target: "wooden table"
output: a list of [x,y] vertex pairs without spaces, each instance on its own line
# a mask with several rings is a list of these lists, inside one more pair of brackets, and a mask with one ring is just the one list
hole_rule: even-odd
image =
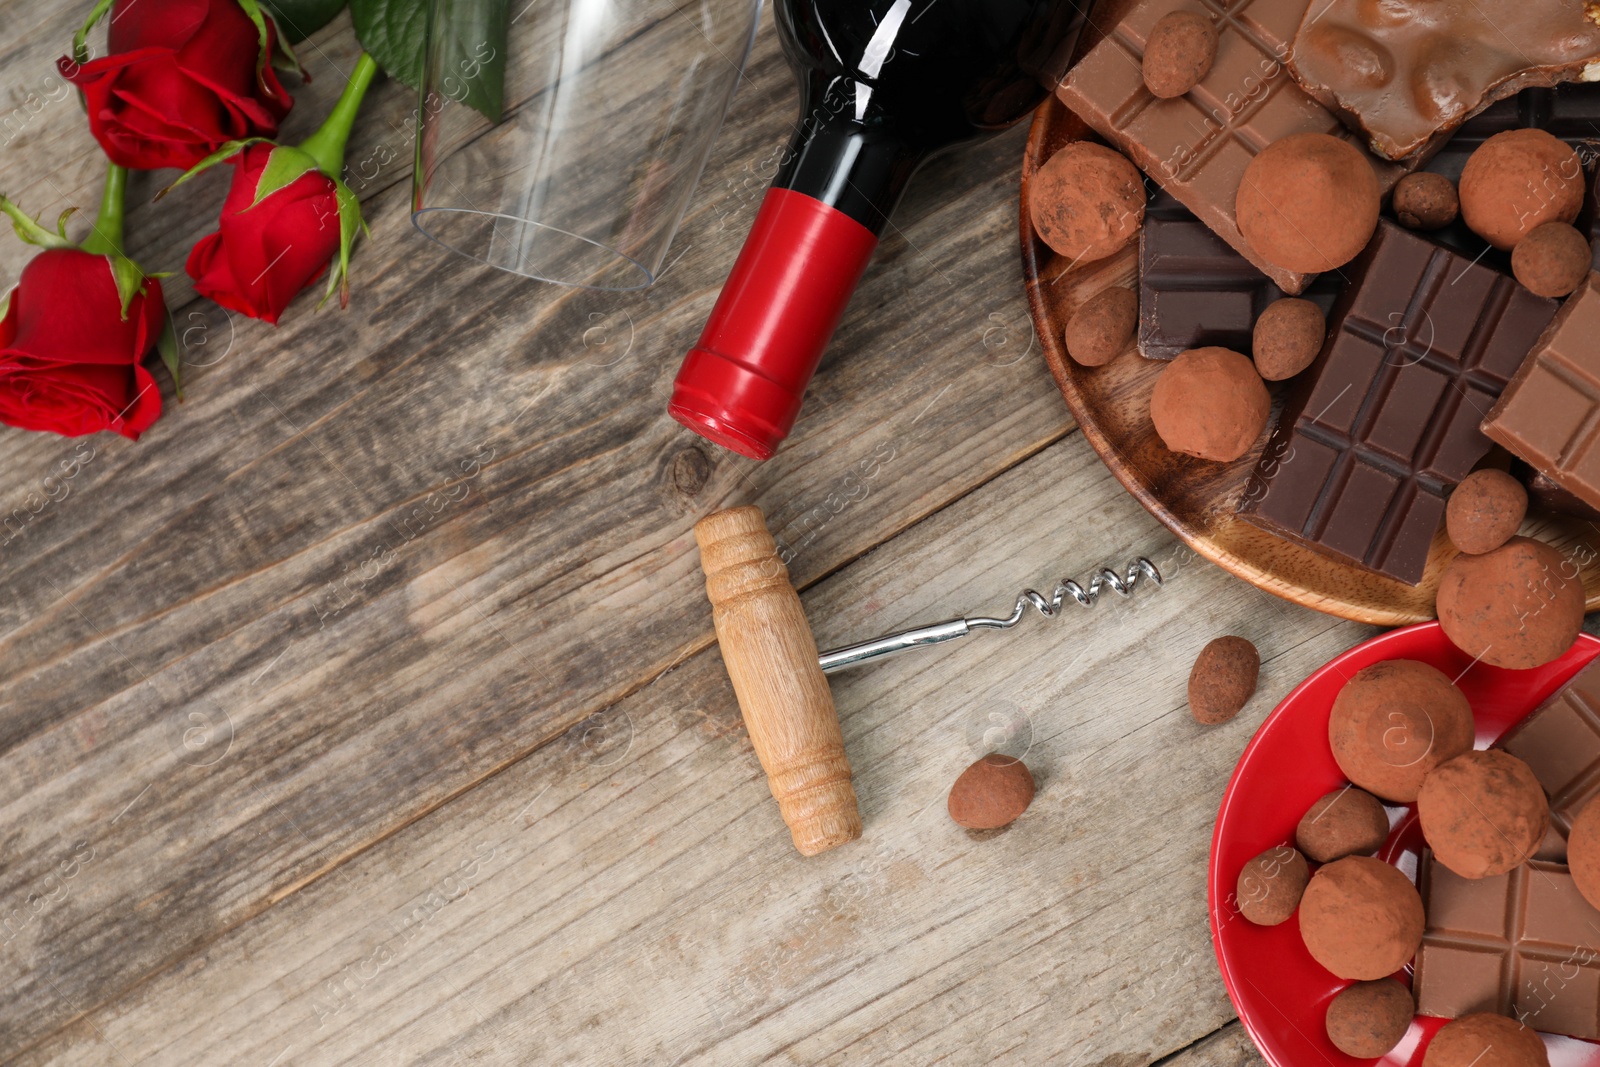
[[[151,208],[161,176],[135,176],[129,251],[148,268],[180,271],[167,285],[187,364],[188,393],[140,443],[0,432],[0,989],[0,1061],[19,1064],[1059,1064],[1082,1067],[1254,1061],[1214,967],[1202,894],[1210,830],[1223,785],[1244,743],[1274,703],[1307,672],[1372,631],[1277,601],[1192,557],[1125,494],[1074,430],[1032,337],[1020,276],[1015,199],[1024,128],[931,166],[908,197],[816,380],[797,432],[776,460],[758,466],[705,444],[663,414],[673,372],[708,312],[787,136],[796,105],[768,24],[660,285],[631,296],[552,289],[453,257],[416,235],[408,218],[411,95],[392,82],[375,89],[350,152],[374,236],[358,247],[349,311],[297,302],[278,331],[194,299],[180,266],[222,199],[224,174]],[[958,613],[1008,609],[1016,590],[1146,554],[1167,574],[1165,589],[836,678],[834,686],[867,830],[863,841],[807,861],[793,852],[745,736],[713,639],[690,526],[715,507],[753,502],[766,508],[824,646]],[[52,70],[85,6],[0,0],[0,187],[37,215],[97,202],[101,164],[74,100]],[[949,783],[1007,724],[1022,732],[1041,791],[1027,815],[1006,832],[963,832],[942,811]],[[1258,696],[1234,723],[1202,729],[1186,713],[1184,679],[1198,649],[1223,632],[1254,639],[1265,659]],[[344,18],[300,50],[313,74],[284,133],[297,140],[325,110],[357,52]],[[29,250],[0,240],[0,285],[11,285]],[[65,484],[42,479],[74,455],[80,468]]]

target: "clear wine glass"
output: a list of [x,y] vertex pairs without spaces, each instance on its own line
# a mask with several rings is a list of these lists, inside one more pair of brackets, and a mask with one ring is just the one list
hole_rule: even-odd
[[425,65],[417,115],[413,220],[426,236],[464,255],[522,275],[568,285],[619,290],[644,288],[655,281],[743,70],[758,23],[760,0],[429,0]]

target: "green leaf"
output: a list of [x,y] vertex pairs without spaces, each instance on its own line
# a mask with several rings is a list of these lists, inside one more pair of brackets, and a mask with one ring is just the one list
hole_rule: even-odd
[[493,123],[499,123],[503,111],[506,44],[510,13],[508,0],[455,0],[448,5],[440,4],[438,9],[448,9],[451,15],[435,28],[430,57],[438,72],[436,90],[447,98],[473,107]]
[[184,400],[181,373],[181,363],[176,335],[169,310],[163,330],[156,344],[163,363],[173,378],[176,396],[180,403]]
[[363,46],[387,73],[414,89],[420,86],[424,54],[428,4],[412,0],[351,0],[350,8],[357,36]]
[[133,298],[145,290],[145,276],[139,267],[131,259],[121,255],[107,255],[121,302],[121,318],[127,320]]
[[254,207],[266,197],[286,187],[307,173],[319,170],[317,162],[312,156],[296,147],[279,145],[274,147],[269,155],[267,164],[259,175],[254,198],[250,206]]
[[286,39],[292,42],[302,41],[332,21],[346,5],[346,0],[261,0],[261,4],[274,18]]
[[[19,207],[6,197],[0,194],[0,211],[11,218],[13,227],[17,234],[23,241],[42,248],[57,249],[74,249],[79,246],[67,238],[63,232],[55,233],[30,217]],[[67,215],[63,214],[61,222],[63,227]]]
[[343,181],[335,179],[336,197],[339,209],[341,239],[337,265],[331,273],[327,289],[318,305],[319,309],[337,291],[340,297],[341,308],[347,308],[349,301],[349,266],[351,251],[358,233],[366,232],[370,235],[361,212],[359,200]]
[[175,188],[186,183],[200,173],[228,159],[254,144],[261,143],[271,143],[270,139],[261,137],[253,137],[242,140],[227,142],[219,149],[203,159],[157,193],[153,200],[159,201]]

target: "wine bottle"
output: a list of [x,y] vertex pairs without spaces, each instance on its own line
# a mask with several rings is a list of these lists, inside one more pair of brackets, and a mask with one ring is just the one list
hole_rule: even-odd
[[697,346],[689,353],[676,379],[669,409],[674,418],[720,445],[755,459],[768,459],[792,427],[807,384],[906,186],[920,166],[939,151],[1011,125],[1033,110],[1060,71],[1084,17],[1073,0],[775,0],[777,28],[784,52],[800,75],[802,114],[790,145]]

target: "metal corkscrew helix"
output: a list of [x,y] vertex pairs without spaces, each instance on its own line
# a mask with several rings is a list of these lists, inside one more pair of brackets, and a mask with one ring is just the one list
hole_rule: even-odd
[[1052,596],[1048,599],[1031,588],[1018,595],[1012,613],[1006,618],[990,617],[958,618],[902,631],[867,641],[826,651],[820,654],[819,663],[824,673],[829,674],[911,649],[932,645],[965,636],[976,629],[1009,629],[1021,621],[1029,604],[1047,619],[1060,614],[1068,596],[1084,607],[1092,607],[1107,586],[1125,598],[1135,592],[1142,574],[1158,587],[1163,583],[1161,573],[1148,558],[1139,557],[1127,565],[1125,577],[1105,566],[1093,576],[1087,589],[1071,578],[1058,581]]

